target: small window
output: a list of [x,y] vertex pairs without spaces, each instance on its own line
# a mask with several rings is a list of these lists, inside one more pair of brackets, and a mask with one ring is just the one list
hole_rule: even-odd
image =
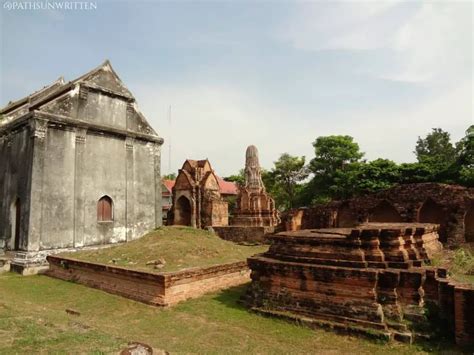
[[99,199],[97,206],[97,219],[99,222],[106,221],[112,221],[113,219],[113,204],[112,199],[108,196],[103,196],[103,197]]

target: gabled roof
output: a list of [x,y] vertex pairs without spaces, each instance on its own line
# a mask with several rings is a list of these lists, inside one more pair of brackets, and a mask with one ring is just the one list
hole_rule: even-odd
[[[26,107],[35,106],[40,103],[42,104],[52,100],[62,93],[72,89],[76,83],[86,83],[92,87],[105,89],[109,91],[129,99],[130,101],[134,101],[134,98],[130,92],[123,83],[112,67],[110,61],[107,60],[97,67],[76,79],[66,83],[63,77],[58,78],[56,81],[29,95],[21,99],[8,103],[5,107],[0,110],[0,114],[7,114],[18,109],[18,108],[26,106]],[[102,80],[100,80],[98,74],[101,73],[110,73],[109,78],[115,83],[115,88],[107,87]]]
[[208,164],[209,169],[213,170],[212,169],[212,168],[208,160],[209,159],[199,160],[186,159],[184,163],[183,164],[182,169],[185,169],[186,171],[186,166],[188,166],[192,169],[201,168],[203,168]]
[[[122,96],[130,99],[134,99],[134,98],[130,91],[125,86],[120,78],[113,68],[108,58],[104,63],[73,81],[74,83],[83,82],[87,82],[93,86],[108,89],[113,92]],[[101,74],[108,73],[108,78],[112,80],[112,84],[116,84],[112,87],[107,87],[111,85],[103,81]]]
[[217,178],[220,188],[220,193],[226,195],[237,195],[238,193],[238,187],[236,183],[223,180],[223,179],[217,176]]
[[81,76],[69,82],[65,82],[63,77],[61,77],[51,84],[19,100],[10,103],[0,111],[4,118],[0,122],[0,126],[5,125],[23,116],[29,112],[39,108],[41,110],[45,109],[49,106],[53,107],[57,101],[67,98],[71,99],[84,88],[88,91],[98,91],[103,94],[119,98],[126,101],[134,111],[139,133],[151,134],[156,136],[157,134],[137,107],[135,99],[131,93],[123,83],[113,68],[109,60],[105,60],[102,64]]
[[169,193],[172,193],[172,188],[173,188],[175,184],[175,180],[163,179],[162,182],[166,189]]
[[[223,180],[223,179],[216,175],[220,190],[220,193],[224,195],[237,195],[238,193],[238,187],[236,183]],[[168,192],[171,193],[173,188],[175,184],[175,180],[171,180],[165,179],[162,182]],[[165,193],[164,189],[162,193]]]

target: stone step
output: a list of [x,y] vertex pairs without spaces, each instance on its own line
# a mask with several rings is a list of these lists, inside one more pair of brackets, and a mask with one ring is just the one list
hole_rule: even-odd
[[404,343],[412,344],[413,342],[413,334],[410,332],[402,332],[394,331],[393,334],[393,339]]

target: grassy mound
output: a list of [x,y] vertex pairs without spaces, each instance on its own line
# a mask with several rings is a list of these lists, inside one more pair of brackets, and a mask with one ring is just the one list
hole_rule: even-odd
[[[137,270],[157,273],[175,271],[195,267],[203,267],[232,262],[243,261],[248,257],[267,250],[269,246],[245,246],[226,241],[207,231],[185,227],[161,227],[147,234],[141,238],[121,245],[95,250],[60,254],[60,255],[73,258],[78,260],[119,266]],[[164,264],[159,262],[164,260]]]

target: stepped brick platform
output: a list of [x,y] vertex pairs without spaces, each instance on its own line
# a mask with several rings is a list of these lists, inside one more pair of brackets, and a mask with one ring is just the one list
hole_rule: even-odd
[[133,270],[122,267],[82,261],[71,258],[49,255],[47,259],[49,263],[49,269],[46,274],[52,277],[75,282],[155,306],[164,307],[172,306],[185,300],[198,297],[210,292],[214,292],[249,282],[249,276],[250,272],[245,261],[222,264],[206,267],[197,267],[174,272],[155,273]]
[[443,249],[438,239],[437,224],[415,224],[392,223],[388,224],[368,224],[355,228],[339,228],[285,232],[269,237],[271,244],[269,251],[248,259],[252,282],[243,301],[254,310],[267,314],[294,319],[312,325],[324,325],[353,332],[380,336],[384,338],[411,342],[416,335],[426,336],[421,329],[430,329],[424,314],[425,303],[433,303],[443,309],[444,313],[459,324],[462,334],[456,334],[459,344],[474,340],[474,319],[466,309],[470,307],[467,301],[456,307],[456,292],[461,293],[460,300],[469,300],[474,294],[474,290],[467,288],[463,291],[446,278],[446,270],[422,266],[435,254]]

